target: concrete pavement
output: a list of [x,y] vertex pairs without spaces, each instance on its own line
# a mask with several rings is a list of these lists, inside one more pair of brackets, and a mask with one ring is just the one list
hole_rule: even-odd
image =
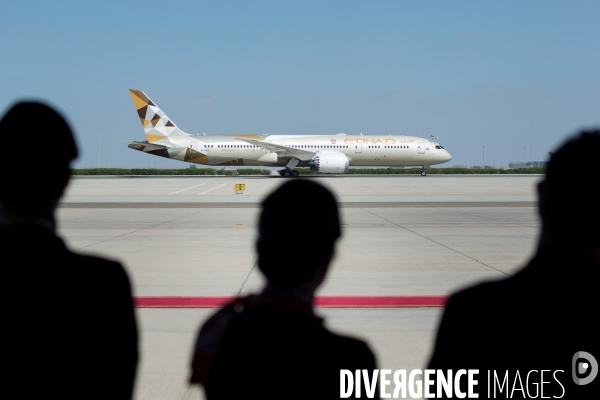
[[[533,176],[465,176],[315,178],[335,191],[342,204],[343,233],[331,271],[318,295],[444,295],[481,280],[501,278],[514,273],[533,252],[539,224],[535,206],[535,186],[540,178]],[[129,271],[136,296],[226,296],[256,292],[263,281],[255,265],[254,241],[260,200],[284,180],[280,178],[193,177],[159,178],[140,178],[74,179],[58,212],[59,232],[72,249],[120,260]],[[140,399],[199,398],[199,392],[188,388],[186,383],[191,347],[198,327],[213,310],[201,309],[138,309],[143,353],[135,392]],[[332,329],[366,338],[377,355],[381,368],[398,369],[423,368],[427,362],[441,309],[319,309]],[[233,194],[233,183],[246,183],[246,194]],[[240,207],[218,208],[221,202],[240,203]],[[294,223],[294,211],[285,216],[292,232]],[[301,251],[291,241],[290,256]]]

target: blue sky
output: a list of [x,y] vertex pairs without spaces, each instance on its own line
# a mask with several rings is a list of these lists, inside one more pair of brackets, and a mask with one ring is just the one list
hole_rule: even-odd
[[[82,154],[74,167],[98,166],[98,128],[101,134],[101,165],[116,167],[188,167],[180,163],[138,153],[126,147],[125,140],[146,140],[127,91],[128,87],[144,90],[183,130],[192,133],[334,134],[339,133],[434,135],[455,157],[449,164],[481,165],[484,145],[486,164],[500,166],[528,155],[532,131],[535,160],[544,159],[552,148],[578,129],[600,125],[600,1],[240,1],[105,1],[92,3],[76,1],[0,1],[0,111],[18,99],[31,98],[46,100],[64,112],[74,127]],[[27,138],[33,147],[44,143],[44,127],[40,124],[40,138]]]

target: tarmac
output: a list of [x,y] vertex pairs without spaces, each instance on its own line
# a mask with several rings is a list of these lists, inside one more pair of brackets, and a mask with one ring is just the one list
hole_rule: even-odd
[[[490,175],[426,176],[398,176],[330,177],[310,177],[330,188],[339,199],[344,234],[337,247],[337,255],[319,296],[424,296],[447,295],[461,288],[483,280],[498,279],[514,274],[533,254],[539,229],[535,193],[540,176]],[[59,232],[71,249],[119,260],[128,270],[135,296],[232,296],[258,291],[264,281],[256,267],[254,244],[261,199],[285,180],[279,177],[207,176],[175,177],[74,177],[59,208],[58,217]],[[137,314],[141,340],[141,357],[136,385],[136,399],[202,399],[201,391],[187,385],[190,357],[197,330],[214,309],[137,308]],[[366,339],[377,356],[379,367],[395,370],[425,368],[443,308],[376,308],[322,309],[318,311],[332,330]],[[291,209],[281,221],[290,225],[289,257],[303,250],[294,245],[293,233],[295,224],[313,223],[318,230],[318,221],[296,221]],[[234,184],[246,184],[243,194],[234,194]]]

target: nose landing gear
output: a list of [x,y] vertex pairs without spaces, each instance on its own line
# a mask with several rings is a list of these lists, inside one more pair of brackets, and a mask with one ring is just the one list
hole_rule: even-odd
[[426,171],[425,166],[422,167],[421,176],[425,176],[427,175]]

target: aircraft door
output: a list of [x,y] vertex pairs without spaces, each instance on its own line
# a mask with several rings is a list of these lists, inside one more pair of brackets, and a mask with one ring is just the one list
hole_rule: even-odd
[[355,143],[355,153],[362,153],[362,143],[358,142],[359,143]]
[[190,148],[193,150],[197,151],[197,142],[195,141],[191,141],[190,144]]
[[425,149],[424,144],[423,142],[418,142],[417,144],[418,150],[418,154],[423,154],[425,153]]

